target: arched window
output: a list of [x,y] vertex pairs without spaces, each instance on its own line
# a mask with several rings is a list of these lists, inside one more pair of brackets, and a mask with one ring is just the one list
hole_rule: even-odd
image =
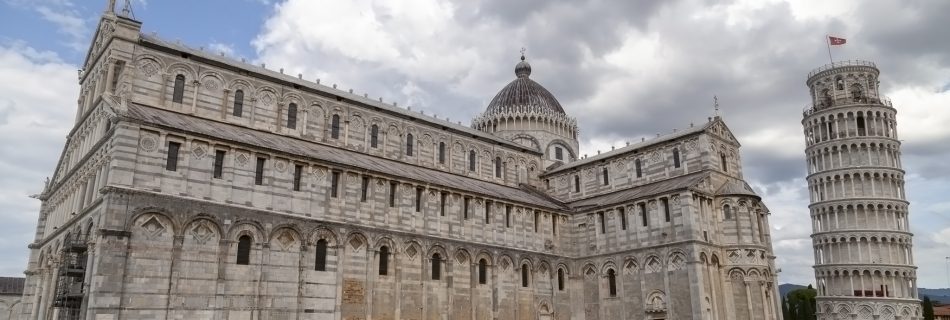
[[378,125],[374,124],[371,126],[370,135],[370,144],[372,148],[377,148],[378,146],[378,137],[379,129]]
[[496,178],[501,178],[502,174],[502,164],[501,159],[500,157],[496,157],[495,160],[495,174]]
[[407,134],[406,145],[406,155],[409,156],[413,156],[413,149],[414,139],[412,134],[410,133],[411,134]]
[[478,278],[479,284],[486,284],[487,282],[487,261],[484,259],[480,259],[478,265]]
[[728,172],[728,165],[726,155],[723,153],[720,154],[721,163],[721,167],[724,172]]
[[441,278],[441,257],[439,253],[435,253],[432,255],[431,262],[431,276],[432,280],[440,280]]
[[233,116],[241,117],[243,113],[243,106],[244,94],[243,90],[239,89],[235,91],[235,93],[233,107]]
[[316,244],[315,257],[315,265],[314,270],[319,271],[326,271],[327,249],[328,242],[324,239],[319,239]]
[[836,90],[844,90],[844,82],[841,76],[839,76],[835,78],[835,82]]
[[723,207],[724,217],[726,220],[732,219],[732,211],[730,206],[728,205],[726,205]]
[[388,274],[388,266],[389,262],[390,250],[387,246],[382,246],[379,251],[379,256],[378,275],[384,276]]
[[173,99],[172,99],[174,103],[182,103],[183,99],[184,90],[185,82],[185,76],[181,74],[177,74],[175,78],[173,94]]
[[617,296],[616,275],[614,270],[613,269],[609,269],[607,273],[608,282],[609,294],[610,297],[615,297]]
[[866,129],[864,116],[860,115],[856,117],[856,124],[859,137],[860,136],[864,136],[867,134]]
[[609,185],[609,176],[608,169],[609,168],[605,167],[602,170],[603,185]]
[[565,286],[564,285],[564,273],[563,269],[558,269],[557,274],[558,289],[559,291],[563,291]]
[[331,138],[336,139],[340,138],[339,137],[340,129],[340,119],[339,115],[333,115],[331,119]]
[[579,175],[575,175],[574,178],[574,188],[576,193],[579,193],[580,191],[580,180]]
[[440,142],[439,144],[438,155],[438,160],[440,164],[444,164],[445,162],[445,144],[444,142]]
[[528,287],[529,283],[529,269],[527,265],[528,264],[523,264],[521,268],[522,287]]
[[296,103],[291,103],[288,105],[287,116],[287,122],[286,127],[292,129],[296,129],[297,119],[297,111],[298,107]]
[[640,159],[635,159],[635,166],[636,176],[637,178],[641,178],[642,176],[642,164]]
[[476,152],[473,150],[471,150],[469,154],[469,171],[474,172],[476,168]]
[[248,235],[243,235],[239,237],[237,251],[236,264],[241,265],[248,265],[250,261],[250,254],[252,238]]
[[678,150],[679,149],[673,149],[672,153],[674,165],[674,168],[679,168],[680,166],[680,154]]

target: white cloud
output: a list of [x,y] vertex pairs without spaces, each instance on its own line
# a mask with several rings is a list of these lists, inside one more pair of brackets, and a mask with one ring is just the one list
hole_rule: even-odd
[[[85,51],[88,47],[88,43],[87,39],[91,36],[91,29],[89,25],[90,20],[85,19],[83,13],[79,10],[74,2],[70,0],[3,0],[9,5],[34,11],[40,15],[41,19],[53,24],[56,28],[57,32],[65,36],[64,44],[72,50],[80,52]],[[105,2],[101,3],[105,8]]]
[[76,67],[63,62],[52,52],[38,51],[21,43],[0,43],[0,83],[5,84],[0,87],[0,155],[0,173],[0,202],[0,220],[5,221],[0,226],[0,257],[4,258],[0,266],[0,274],[7,276],[20,275],[25,268],[28,252],[25,245],[32,242],[39,210],[39,201],[28,198],[29,194],[35,194],[42,190],[44,178],[51,174],[63,146],[67,130],[72,126],[78,89],[76,82]]
[[[496,76],[503,71],[508,75],[516,62],[517,49],[506,42],[514,39],[485,36],[508,32],[490,24],[471,26],[459,24],[454,3],[442,0],[414,0],[408,3],[400,2],[363,0],[355,1],[307,1],[291,0],[276,5],[274,15],[267,19],[262,31],[253,42],[258,54],[258,61],[277,68],[286,68],[290,74],[301,73],[308,79],[321,78],[323,84],[339,84],[342,89],[352,88],[357,92],[367,92],[372,96],[382,96],[386,102],[396,101],[401,106],[429,109],[442,108],[440,114],[458,114],[460,106],[421,106],[417,104],[445,104],[444,99],[420,93],[438,83],[441,89],[456,92],[471,99],[487,100],[483,92],[497,90],[503,84],[486,81],[486,77]],[[506,49],[510,65],[501,70],[487,63],[498,55]],[[465,110],[460,119],[465,123],[474,110]]]
[[216,54],[224,54],[224,55],[232,58],[236,57],[236,51],[232,44],[228,44],[217,42],[213,42],[207,46],[210,51]]
[[[948,227],[934,234],[933,234],[932,238],[934,241],[950,248],[950,227]],[[950,254],[950,252],[947,253]]]
[[901,139],[913,143],[931,143],[944,140],[950,136],[950,112],[950,91],[941,91],[939,83],[933,83],[932,87],[917,86],[896,88],[887,92],[898,110],[897,118],[899,122],[898,133]]

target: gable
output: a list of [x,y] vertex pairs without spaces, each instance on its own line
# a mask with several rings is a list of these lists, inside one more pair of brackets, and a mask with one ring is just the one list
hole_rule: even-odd
[[727,142],[736,146],[740,146],[739,142],[731,131],[722,119],[717,117],[717,120],[706,128],[706,132],[712,136],[716,137]]

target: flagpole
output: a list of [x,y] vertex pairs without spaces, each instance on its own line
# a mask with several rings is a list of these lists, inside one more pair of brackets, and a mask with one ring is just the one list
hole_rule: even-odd
[[826,46],[828,51],[829,59],[832,65],[833,65],[833,61],[832,54],[830,48],[830,35],[827,35],[826,33]]

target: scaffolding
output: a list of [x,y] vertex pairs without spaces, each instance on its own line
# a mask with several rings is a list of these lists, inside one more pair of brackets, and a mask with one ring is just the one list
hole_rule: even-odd
[[81,319],[81,312],[82,304],[85,294],[85,283],[87,252],[87,247],[85,239],[80,233],[73,237],[67,237],[63,249],[62,266],[59,271],[56,292],[53,302],[53,307],[58,309],[57,316],[57,320],[77,320]]

